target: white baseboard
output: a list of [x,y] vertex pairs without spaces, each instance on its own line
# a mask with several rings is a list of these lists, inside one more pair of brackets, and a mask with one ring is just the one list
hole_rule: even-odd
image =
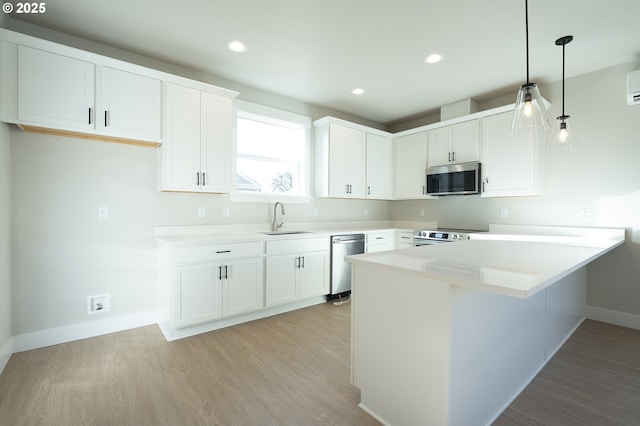
[[191,326],[180,329],[173,329],[170,323],[161,321],[158,324],[167,341],[171,341],[236,325],[303,308],[319,304],[326,303],[326,296],[319,296],[310,299],[306,299],[288,304],[266,308],[244,314]]
[[18,335],[13,337],[13,352],[20,352],[73,341],[145,326],[157,323],[157,311],[149,311],[136,314],[81,323],[29,333]]
[[616,325],[640,330],[640,315],[605,309],[597,307],[587,306],[586,309],[586,317],[590,319]]
[[15,352],[14,347],[14,341],[12,337],[0,348],[0,374],[1,374],[8,362],[13,353]]

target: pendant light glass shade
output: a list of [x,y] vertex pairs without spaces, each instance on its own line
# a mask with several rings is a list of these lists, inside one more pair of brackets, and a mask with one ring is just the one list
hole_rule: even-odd
[[569,120],[570,116],[565,113],[565,46],[573,40],[573,36],[568,35],[560,38],[556,40],[555,44],[563,47],[562,80],[562,115],[558,116],[556,124],[553,131],[550,136],[547,147],[547,150],[554,152],[568,151],[577,148],[577,139],[574,131],[571,127]]
[[542,131],[550,128],[549,120],[546,113],[546,107],[541,96],[537,84],[529,81],[529,47],[528,24],[528,0],[525,0],[525,23],[526,45],[526,63],[527,83],[521,86],[518,93],[510,130],[512,135],[525,131],[530,131],[534,128],[539,127]]
[[571,125],[569,120],[570,116],[566,115],[558,116],[552,133],[549,138],[547,149],[548,151],[557,152],[569,151],[578,147],[577,139],[574,130]]
[[536,83],[528,83],[522,85],[518,93],[511,126],[511,134],[515,134],[522,130],[529,130],[534,127],[538,126],[544,129],[550,128],[549,120],[546,111],[545,105]]

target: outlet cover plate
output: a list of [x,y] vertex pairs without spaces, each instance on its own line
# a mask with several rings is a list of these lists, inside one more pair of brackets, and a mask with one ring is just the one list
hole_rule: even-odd
[[110,294],[106,294],[94,295],[87,297],[87,308],[88,314],[93,314],[106,312],[110,311]]

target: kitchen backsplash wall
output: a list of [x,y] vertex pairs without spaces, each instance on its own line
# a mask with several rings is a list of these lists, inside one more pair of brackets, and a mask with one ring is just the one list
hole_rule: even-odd
[[[640,60],[572,78],[566,79],[566,113],[571,115],[572,125],[578,138],[579,149],[570,152],[546,154],[545,194],[541,197],[483,198],[476,196],[446,197],[437,200],[392,202],[389,217],[393,220],[412,220],[423,219],[437,221],[442,226],[484,228],[490,223],[606,227],[628,228],[627,242],[623,247],[591,264],[589,268],[588,297],[587,304],[591,307],[640,315],[640,194],[640,144],[637,137],[640,132],[640,106],[627,106],[626,97],[626,73],[640,68]],[[543,86],[543,95],[553,104],[548,113],[552,122],[561,112],[561,83]],[[581,209],[589,209],[590,218],[584,219]],[[508,217],[502,218],[503,209],[507,210]],[[425,217],[420,216],[420,209],[425,210]]]

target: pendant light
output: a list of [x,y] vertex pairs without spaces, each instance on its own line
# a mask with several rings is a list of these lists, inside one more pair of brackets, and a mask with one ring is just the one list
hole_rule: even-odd
[[526,60],[527,82],[521,86],[518,93],[511,126],[511,135],[515,134],[523,130],[531,130],[538,127],[544,130],[550,127],[544,104],[536,83],[530,82],[529,75],[529,50],[528,19],[528,0],[525,0],[525,19],[526,41]]
[[573,40],[573,36],[569,35],[560,38],[555,41],[556,46],[562,46],[563,53],[562,70],[562,114],[557,117],[557,121],[549,140],[548,149],[552,151],[567,151],[577,147],[575,135],[569,124],[568,119],[571,117],[565,113],[565,46]]

